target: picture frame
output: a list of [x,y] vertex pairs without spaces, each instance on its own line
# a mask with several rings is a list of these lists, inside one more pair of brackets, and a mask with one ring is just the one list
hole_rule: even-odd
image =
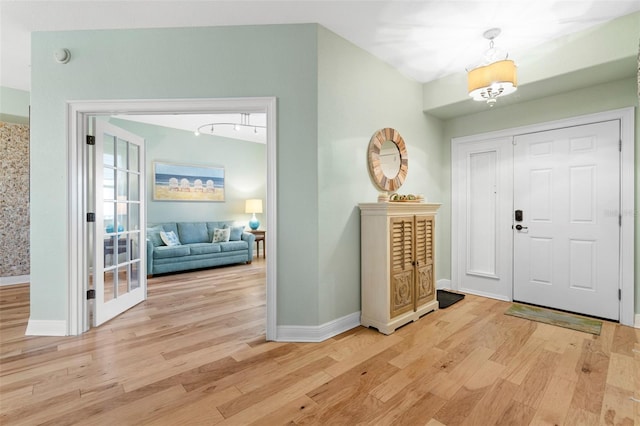
[[225,202],[225,167],[214,166],[182,164],[162,161],[153,161],[153,201],[179,201],[202,202]]

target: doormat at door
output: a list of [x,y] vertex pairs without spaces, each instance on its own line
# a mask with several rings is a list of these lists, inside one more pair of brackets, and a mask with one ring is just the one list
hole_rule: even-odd
[[601,334],[602,321],[597,320],[576,315],[528,305],[513,304],[504,314],[521,318],[544,323],[557,326],[597,335]]
[[437,290],[437,298],[439,305],[439,309],[444,309],[461,300],[465,297],[465,295],[451,292],[444,290]]

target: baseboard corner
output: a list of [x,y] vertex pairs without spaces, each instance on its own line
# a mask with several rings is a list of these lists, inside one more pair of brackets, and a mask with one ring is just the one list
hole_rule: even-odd
[[25,284],[30,282],[30,275],[21,275],[17,276],[5,276],[7,277],[0,276],[0,286],[4,286],[21,284]]
[[640,314],[635,314],[634,328],[640,329]]
[[67,330],[67,322],[63,320],[37,320],[29,319],[25,334],[29,336],[64,336],[68,335]]
[[449,279],[438,279],[436,285],[436,289],[442,289],[451,290],[451,280]]
[[361,313],[358,311],[317,326],[278,326],[275,340],[281,342],[321,342],[360,325],[360,319]]

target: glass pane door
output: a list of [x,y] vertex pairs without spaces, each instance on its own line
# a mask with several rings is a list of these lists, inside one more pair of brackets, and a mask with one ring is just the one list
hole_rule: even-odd
[[99,325],[146,299],[145,240],[142,233],[144,229],[144,154],[144,140],[139,137],[107,123],[98,121],[96,125],[96,177],[95,181],[96,205],[96,245],[94,263],[94,278],[96,295],[93,326]]

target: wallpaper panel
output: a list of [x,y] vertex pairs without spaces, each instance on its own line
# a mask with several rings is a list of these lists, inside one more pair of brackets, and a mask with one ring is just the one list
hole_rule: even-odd
[[30,270],[29,249],[29,142],[29,125],[0,122],[0,277],[28,275]]

